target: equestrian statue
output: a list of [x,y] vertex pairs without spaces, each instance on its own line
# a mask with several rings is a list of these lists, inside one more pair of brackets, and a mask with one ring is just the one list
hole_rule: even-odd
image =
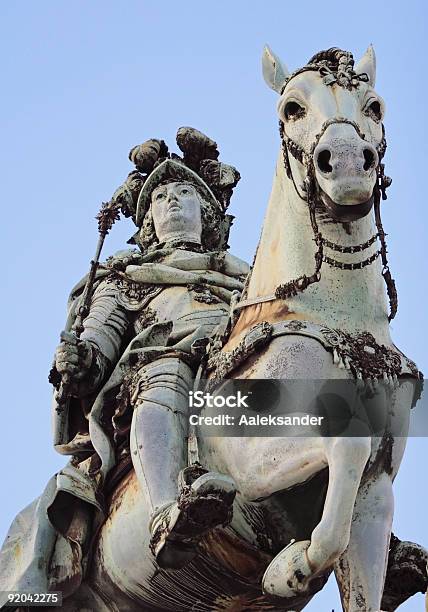
[[[62,591],[62,612],[205,611],[302,611],[334,570],[345,612],[393,610],[417,591],[426,591],[428,553],[420,546],[391,536],[393,512],[392,484],[404,453],[411,408],[417,400],[422,378],[417,366],[392,343],[389,325],[397,310],[397,292],[388,264],[380,207],[390,181],[384,172],[384,102],[375,91],[375,55],[371,47],[356,65],[351,53],[334,48],[318,53],[292,74],[267,46],[263,55],[263,74],[268,85],[278,93],[280,147],[272,191],[252,268],[227,251],[232,217],[226,212],[240,175],[234,167],[219,161],[218,144],[194,128],[179,128],[176,139],[181,154],[171,153],[163,140],[153,139],[130,150],[135,169],[98,214],[99,242],[88,274],[71,291],[67,320],[49,377],[54,387],[53,405],[54,447],[71,460],[49,481],[42,495],[15,518],[0,552],[0,605],[6,605],[5,593]],[[226,380],[244,381],[306,381],[321,394],[325,381],[355,381],[365,393],[382,393],[388,407],[386,425],[380,436],[363,428],[357,436],[312,431],[311,436],[204,435],[204,429],[190,423],[189,394],[204,385],[216,396]],[[104,239],[121,214],[131,218],[137,229],[129,242],[133,247],[99,262]],[[255,411],[269,411],[269,396],[259,395]]]

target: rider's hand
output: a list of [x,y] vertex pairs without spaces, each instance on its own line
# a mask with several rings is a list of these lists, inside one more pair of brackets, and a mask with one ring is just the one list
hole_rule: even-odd
[[62,377],[64,374],[68,375],[70,381],[76,382],[84,378],[88,372],[92,364],[93,352],[90,343],[84,340],[79,340],[72,333],[63,331],[61,334],[61,342],[57,348],[55,354],[55,367]]

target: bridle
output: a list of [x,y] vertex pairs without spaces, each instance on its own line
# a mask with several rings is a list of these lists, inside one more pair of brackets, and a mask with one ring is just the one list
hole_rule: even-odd
[[[321,270],[323,263],[342,270],[357,270],[366,267],[380,257],[382,262],[382,275],[386,284],[390,307],[389,322],[395,317],[397,311],[398,299],[395,283],[390,272],[387,257],[386,235],[383,229],[380,212],[380,202],[387,199],[386,190],[391,185],[391,179],[384,174],[384,166],[382,162],[386,149],[385,129],[382,123],[382,139],[376,148],[378,155],[378,164],[376,168],[376,182],[369,202],[368,213],[373,203],[377,233],[364,243],[352,246],[344,246],[330,241],[323,237],[318,225],[316,217],[316,208],[326,208],[320,197],[320,189],[316,179],[314,163],[314,152],[323,135],[329,126],[343,123],[351,125],[356,131],[362,140],[366,140],[365,135],[354,121],[345,118],[338,117],[326,121],[315,138],[308,153],[297,143],[286,134],[283,121],[279,120],[279,126],[284,166],[287,176],[292,182],[297,195],[307,202],[311,224],[317,249],[315,253],[315,269],[311,275],[303,275],[276,288],[274,295],[260,297],[248,300],[244,299],[234,306],[234,310],[239,310],[248,306],[272,301],[289,299],[304,291],[310,285],[320,281],[321,277]],[[324,254],[324,246],[341,253],[355,253],[364,251],[375,243],[378,238],[380,242],[380,248],[372,255],[361,261],[353,263],[342,262]],[[298,188],[291,169],[290,160],[290,155],[302,164],[306,170],[306,176],[301,187],[303,194]],[[249,275],[243,293],[245,297],[249,282]]]

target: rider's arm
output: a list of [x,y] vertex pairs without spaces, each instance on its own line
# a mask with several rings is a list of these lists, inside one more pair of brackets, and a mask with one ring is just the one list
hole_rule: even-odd
[[68,372],[72,379],[72,394],[77,397],[83,397],[94,392],[103,384],[120,357],[123,344],[129,325],[129,315],[119,299],[119,290],[114,282],[107,279],[101,282],[95,291],[93,296],[89,313],[83,323],[83,330],[77,343],[70,334],[63,334],[61,343],[56,352],[56,367],[59,373]]

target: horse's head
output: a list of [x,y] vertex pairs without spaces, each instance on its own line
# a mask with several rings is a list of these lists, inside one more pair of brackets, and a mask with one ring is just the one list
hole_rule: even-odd
[[268,85],[280,94],[278,109],[286,167],[289,177],[293,179],[298,192],[304,196],[303,190],[309,189],[308,178],[312,178],[320,198],[333,218],[344,221],[351,221],[367,214],[371,208],[380,161],[385,149],[383,128],[384,102],[373,89],[375,81],[375,57],[373,47],[369,48],[355,67],[352,54],[338,49],[332,49],[318,53],[302,68],[290,74],[284,64],[266,46],[263,56],[263,74]]

